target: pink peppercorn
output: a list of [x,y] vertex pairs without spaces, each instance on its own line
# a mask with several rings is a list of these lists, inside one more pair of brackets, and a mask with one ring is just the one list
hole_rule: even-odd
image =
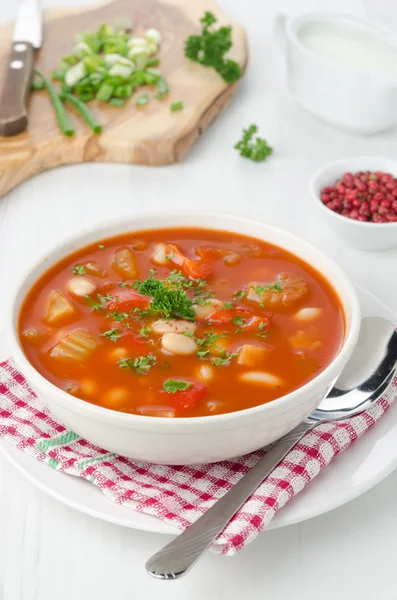
[[363,222],[386,223],[397,222],[397,179],[390,174],[379,171],[374,172],[366,171],[362,171],[355,173],[346,173],[331,186],[324,187],[320,193],[321,200],[327,208],[347,218]]

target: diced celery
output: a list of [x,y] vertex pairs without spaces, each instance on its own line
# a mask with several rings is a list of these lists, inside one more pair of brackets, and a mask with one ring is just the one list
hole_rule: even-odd
[[51,349],[50,354],[51,357],[61,362],[68,363],[79,363],[89,357],[98,345],[98,340],[85,329],[76,329],[66,336]]

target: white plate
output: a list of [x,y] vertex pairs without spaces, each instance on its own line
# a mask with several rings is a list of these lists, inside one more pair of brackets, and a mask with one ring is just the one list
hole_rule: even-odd
[[[355,498],[377,484],[397,467],[397,402],[389,410],[384,418],[356,442],[353,447],[335,459],[304,491],[291,501],[277,514],[269,525],[269,530],[303,521],[331,510]],[[58,472],[41,463],[0,439],[0,448],[12,464],[30,481],[46,493],[64,503],[82,512],[106,521],[131,528],[167,534],[179,533],[174,527],[152,516],[145,515],[113,503],[97,488],[85,480]],[[381,316],[390,320],[397,325],[397,317],[384,305],[368,292],[357,286],[358,293],[364,316]],[[0,354],[6,358],[5,349],[0,347]]]

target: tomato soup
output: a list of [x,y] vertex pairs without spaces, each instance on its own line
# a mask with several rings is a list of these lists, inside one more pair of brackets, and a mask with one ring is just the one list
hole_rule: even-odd
[[47,271],[28,293],[21,310],[19,324],[20,341],[30,362],[48,380],[66,392],[83,400],[110,409],[138,415],[169,418],[206,416],[241,410],[272,401],[305,384],[327,367],[341,348],[344,335],[344,317],[339,297],[321,274],[291,253],[262,241],[232,233],[202,229],[178,228],[131,233],[100,241],[71,254]]

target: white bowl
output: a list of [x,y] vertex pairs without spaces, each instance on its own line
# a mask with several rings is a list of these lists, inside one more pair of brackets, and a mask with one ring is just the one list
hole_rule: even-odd
[[[160,464],[189,464],[220,461],[248,453],[272,442],[292,429],[309,415],[318,405],[348,361],[356,344],[360,327],[360,307],[354,288],[342,270],[326,256],[304,241],[288,233],[263,223],[224,215],[189,213],[167,214],[132,217],[101,226],[77,235],[53,249],[47,260],[43,259],[34,268],[27,271],[13,296],[7,322],[7,332],[11,347],[11,355],[35,392],[55,416],[69,428],[93,443],[108,450],[128,457]],[[241,411],[214,416],[170,419],[141,416],[113,411],[75,398],[55,386],[38,373],[26,358],[18,338],[18,317],[23,299],[34,283],[46,270],[70,253],[97,240],[127,232],[168,227],[195,226],[246,234],[282,247],[300,257],[319,271],[332,283],[340,298],[345,313],[346,331],[341,350],[330,365],[314,379],[300,388],[272,402]]]
[[381,157],[355,157],[340,160],[329,163],[317,171],[313,176],[309,185],[310,192],[316,206],[323,217],[338,236],[342,238],[349,246],[361,250],[384,250],[397,246],[397,222],[385,223],[361,222],[340,215],[325,206],[320,197],[321,189],[329,185],[334,185],[339,178],[346,172],[373,171],[382,171],[397,177],[397,160]]

